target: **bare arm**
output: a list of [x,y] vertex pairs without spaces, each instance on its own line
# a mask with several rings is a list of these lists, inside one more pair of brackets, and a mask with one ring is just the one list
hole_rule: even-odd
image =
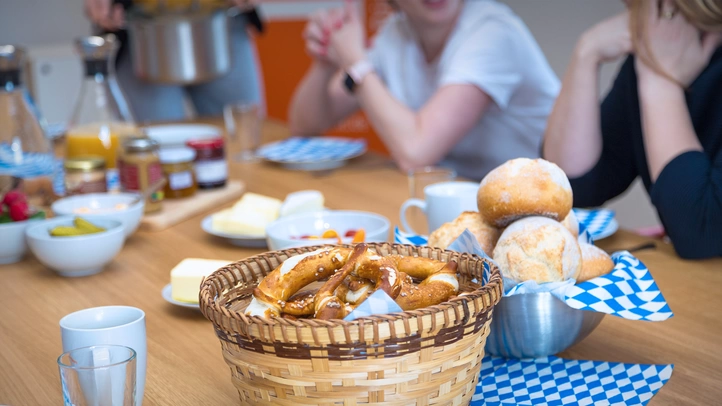
[[571,177],[578,177],[590,171],[600,158],[602,151],[602,138],[600,122],[598,71],[603,62],[615,59],[631,51],[631,43],[627,29],[628,19],[627,14],[623,13],[599,24],[584,34],[579,41],[573,55],[572,60],[563,80],[561,91],[549,118],[544,140],[543,153],[546,158],[556,163]]
[[349,115],[358,110],[359,106],[355,98],[345,92],[341,85],[341,73],[334,66],[315,61],[295,92],[291,102],[289,116],[289,125],[292,135],[317,135],[324,132],[335,125]]
[[403,169],[435,164],[441,160],[475,125],[491,103],[490,97],[474,85],[448,85],[440,88],[418,112],[414,112],[394,98],[376,75],[370,74],[357,90],[357,96],[363,109],[376,131],[383,140],[397,164]]

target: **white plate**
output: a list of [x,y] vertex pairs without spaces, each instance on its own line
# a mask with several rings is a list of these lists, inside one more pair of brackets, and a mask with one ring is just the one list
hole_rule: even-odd
[[172,296],[172,284],[167,284],[162,290],[162,295],[165,300],[170,303],[178,306],[200,310],[199,304],[190,303],[174,300]]
[[360,139],[321,136],[323,137],[293,137],[280,141],[264,145],[258,149],[257,155],[268,161],[278,163],[289,169],[296,170],[314,171],[334,169],[345,165],[348,160],[360,156],[366,152],[366,140]]
[[256,248],[265,248],[267,245],[265,234],[264,236],[252,236],[237,234],[231,234],[217,231],[212,229],[212,216],[207,216],[202,221],[201,226],[204,231],[210,234],[226,240],[231,244],[239,247]]
[[166,125],[157,125],[143,128],[148,137],[155,140],[159,143],[161,148],[165,148],[184,147],[187,141],[193,139],[207,139],[220,137],[223,134],[220,128],[212,125],[198,124],[170,124]]

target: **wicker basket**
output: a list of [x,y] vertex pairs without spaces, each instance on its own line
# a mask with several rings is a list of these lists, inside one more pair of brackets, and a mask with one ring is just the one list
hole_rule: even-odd
[[[459,281],[464,294],[439,305],[413,311],[368,317],[353,321],[305,319],[294,321],[283,319],[268,320],[244,315],[243,311],[250,301],[253,289],[265,275],[269,273],[288,257],[320,248],[310,247],[271,252],[251,257],[220,269],[206,279],[201,286],[200,306],[205,317],[212,321],[221,344],[223,355],[231,370],[233,383],[239,392],[241,404],[317,405],[349,405],[381,403],[391,405],[459,405],[468,403],[475,391],[494,306],[502,297],[502,281],[498,268],[478,256],[425,247],[384,243],[368,245],[382,255],[396,254],[432,258],[447,262],[453,259],[458,262]],[[489,281],[482,287],[475,282],[482,280],[485,267],[491,271]]]

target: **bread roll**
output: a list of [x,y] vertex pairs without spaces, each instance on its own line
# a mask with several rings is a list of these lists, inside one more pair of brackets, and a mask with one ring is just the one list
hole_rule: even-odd
[[573,236],[578,237],[579,235],[579,223],[577,217],[572,209],[567,216],[560,223],[571,232]]
[[614,264],[610,256],[605,252],[599,248],[593,245],[585,243],[580,243],[580,247],[582,256],[582,269],[577,279],[577,283],[586,281],[611,272],[614,268]]
[[501,268],[502,275],[506,278],[517,283],[529,280],[533,280],[539,283],[562,281],[572,278],[577,278],[581,269],[582,260],[579,245],[576,238],[560,223],[545,217],[534,216],[522,219],[511,224],[502,234],[494,250],[493,258]]
[[560,221],[569,213],[572,207],[572,190],[568,179],[562,170],[553,163],[540,159],[519,158],[508,161],[490,172],[481,182],[477,198],[478,209],[486,221],[498,227],[504,227],[516,220],[528,216],[544,216]]
[[475,236],[481,247],[487,255],[491,254],[502,231],[486,223],[478,212],[467,211],[463,213],[451,222],[446,223],[430,234],[428,242],[429,246],[445,249],[467,229]]

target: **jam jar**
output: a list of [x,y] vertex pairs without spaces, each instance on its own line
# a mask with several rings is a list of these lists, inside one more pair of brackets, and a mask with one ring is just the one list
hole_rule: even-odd
[[224,142],[223,138],[214,138],[210,139],[190,140],[185,144],[196,151],[196,157],[194,162],[194,166],[198,188],[205,189],[216,188],[225,186],[228,178],[228,166],[225,157]]
[[64,162],[65,176],[65,187],[66,195],[70,195],[92,193],[103,193],[107,192],[106,172],[106,161],[103,157],[97,156],[87,156],[68,159]]

